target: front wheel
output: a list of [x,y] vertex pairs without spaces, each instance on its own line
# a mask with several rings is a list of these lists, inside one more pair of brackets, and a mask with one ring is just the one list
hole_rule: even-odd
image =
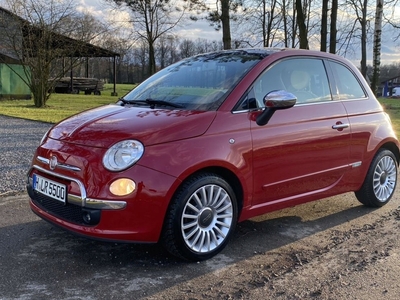
[[365,205],[371,207],[380,207],[389,202],[394,193],[397,180],[397,162],[393,153],[386,149],[380,149],[372,161],[361,189],[355,193],[358,200]]
[[184,259],[195,261],[205,260],[219,253],[226,245],[235,228],[237,220],[237,203],[235,194],[232,188],[224,179],[217,175],[212,173],[205,173],[193,177],[183,184],[173,201],[167,214],[162,238],[162,242],[165,247],[171,254]]

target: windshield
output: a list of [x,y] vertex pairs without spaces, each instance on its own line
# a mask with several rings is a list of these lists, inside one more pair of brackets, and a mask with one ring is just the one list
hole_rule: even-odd
[[123,98],[124,103],[131,103],[132,105],[147,104],[152,103],[153,107],[157,105],[169,106],[173,109],[200,110],[216,110],[220,105],[229,93],[246,73],[264,57],[261,55],[238,50],[236,51],[225,51],[196,56],[179,62],[164,69],[154,75],[145,81],[125,96]]

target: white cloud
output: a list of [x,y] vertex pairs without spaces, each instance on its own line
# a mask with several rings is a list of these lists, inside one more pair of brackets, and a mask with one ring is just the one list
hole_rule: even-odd
[[182,28],[178,28],[175,32],[176,35],[182,38],[195,40],[199,38],[208,40],[212,41],[217,39],[217,41],[222,40],[222,31],[216,31],[213,27],[209,25],[209,23],[203,20],[199,20],[195,22],[193,21],[188,21]]
[[104,16],[103,11],[101,8],[99,1],[91,0],[81,0],[77,1],[78,5],[76,6],[76,10],[79,12],[83,13],[87,13],[92,15],[96,17],[102,18]]
[[395,63],[400,61],[400,52],[398,49],[398,47],[390,47],[392,48],[384,47],[386,48],[381,50],[383,50],[381,56],[382,63],[387,64]]
[[123,10],[116,10],[114,5],[111,3],[106,3],[105,1],[91,0],[78,0],[77,11],[84,13],[88,13],[92,15],[101,20],[108,22],[112,24],[116,24],[119,26],[127,27],[132,26],[128,22],[130,18],[129,13]]

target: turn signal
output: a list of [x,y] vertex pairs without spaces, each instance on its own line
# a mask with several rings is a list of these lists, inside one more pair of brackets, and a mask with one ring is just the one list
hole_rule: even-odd
[[130,179],[126,178],[122,178],[116,180],[111,184],[109,189],[111,193],[117,196],[123,196],[127,195],[131,193],[135,190],[136,187],[135,182]]

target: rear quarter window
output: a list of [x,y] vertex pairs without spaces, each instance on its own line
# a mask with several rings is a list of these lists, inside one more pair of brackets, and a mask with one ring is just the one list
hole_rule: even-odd
[[344,100],[364,98],[367,96],[361,84],[354,73],[348,68],[342,64],[336,62],[330,61],[329,64],[335,79],[336,87],[336,94],[334,91],[334,98],[340,100]]

